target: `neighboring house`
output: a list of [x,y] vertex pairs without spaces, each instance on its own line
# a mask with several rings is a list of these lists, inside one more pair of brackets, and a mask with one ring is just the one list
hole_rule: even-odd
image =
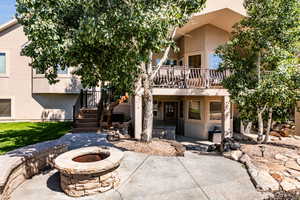
[[[232,133],[232,111],[229,94],[226,89],[223,89],[220,83],[227,74],[216,71],[221,60],[215,54],[215,49],[229,40],[233,25],[241,20],[246,14],[242,0],[208,0],[206,7],[201,13],[195,14],[191,20],[184,26],[178,30],[175,39],[180,50],[178,53],[171,52],[165,66],[160,69],[154,81],[154,87],[153,91],[154,97],[154,133],[170,129],[176,130],[177,134],[206,140],[209,136],[209,131],[218,130],[223,131],[227,137]],[[134,118],[135,135],[136,139],[141,137],[142,123],[142,91],[138,91],[138,95],[134,97],[133,105],[134,109],[132,114]],[[160,55],[155,55],[152,62],[159,63]]]
[[23,31],[22,26],[18,25],[16,20],[12,20],[6,24],[0,26],[0,121],[17,121],[66,120],[72,120],[72,108],[78,97],[81,87],[80,80],[70,74],[70,70],[60,70],[58,76],[59,82],[54,85],[49,85],[48,81],[43,75],[38,73],[29,66],[30,59],[20,55],[21,49],[28,41]]

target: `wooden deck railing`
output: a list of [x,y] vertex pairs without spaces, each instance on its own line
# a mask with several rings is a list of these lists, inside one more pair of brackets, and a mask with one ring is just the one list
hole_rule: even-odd
[[192,68],[184,66],[176,66],[172,67],[168,66],[162,66],[159,71],[156,75],[154,79],[153,86],[161,88],[222,88],[221,82],[222,82],[224,78],[228,75],[228,73],[215,70],[207,69],[196,68]]

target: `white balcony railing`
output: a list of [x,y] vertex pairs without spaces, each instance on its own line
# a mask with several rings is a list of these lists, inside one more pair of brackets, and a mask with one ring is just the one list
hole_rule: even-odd
[[226,72],[221,72],[217,70],[207,69],[196,68],[192,68],[184,66],[162,66],[156,75],[154,79],[153,86],[161,88],[222,88],[221,84],[225,77],[230,74]]

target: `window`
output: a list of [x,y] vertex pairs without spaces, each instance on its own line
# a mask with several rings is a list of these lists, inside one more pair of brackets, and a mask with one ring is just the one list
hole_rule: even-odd
[[192,55],[194,56],[190,56],[189,55],[188,60],[189,63],[188,63],[191,68],[201,68],[201,55]]
[[221,120],[222,118],[222,102],[210,102],[210,120]]
[[161,59],[157,58],[159,59],[156,59],[156,65],[158,65],[159,64]]
[[190,101],[189,104],[189,119],[201,120],[201,102],[199,101]]
[[219,67],[219,66],[222,61],[222,60],[218,55],[214,54],[210,54],[209,57],[209,69],[217,70]]
[[0,117],[11,117],[11,99],[0,99]]
[[36,69],[36,74],[44,74],[44,72],[42,70],[38,69]]
[[6,54],[5,53],[1,53],[0,51],[0,74],[6,74]]
[[183,60],[181,60],[183,59],[179,60],[179,66],[183,66]]
[[[168,59],[162,64],[165,65],[176,66],[177,64],[177,60],[173,59]],[[160,58],[155,60],[157,66],[161,60]]]
[[63,71],[62,68],[59,66],[57,69],[57,74],[68,74],[68,68],[66,67]]

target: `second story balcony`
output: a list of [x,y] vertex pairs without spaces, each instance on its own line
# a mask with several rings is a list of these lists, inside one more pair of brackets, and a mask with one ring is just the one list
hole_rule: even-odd
[[225,77],[230,74],[227,72],[221,72],[217,70],[211,69],[192,68],[185,66],[162,66],[156,75],[153,82],[155,88],[165,88],[188,89],[203,89],[207,88],[209,89],[213,88],[218,89],[218,88],[223,89],[222,84],[221,84]]

